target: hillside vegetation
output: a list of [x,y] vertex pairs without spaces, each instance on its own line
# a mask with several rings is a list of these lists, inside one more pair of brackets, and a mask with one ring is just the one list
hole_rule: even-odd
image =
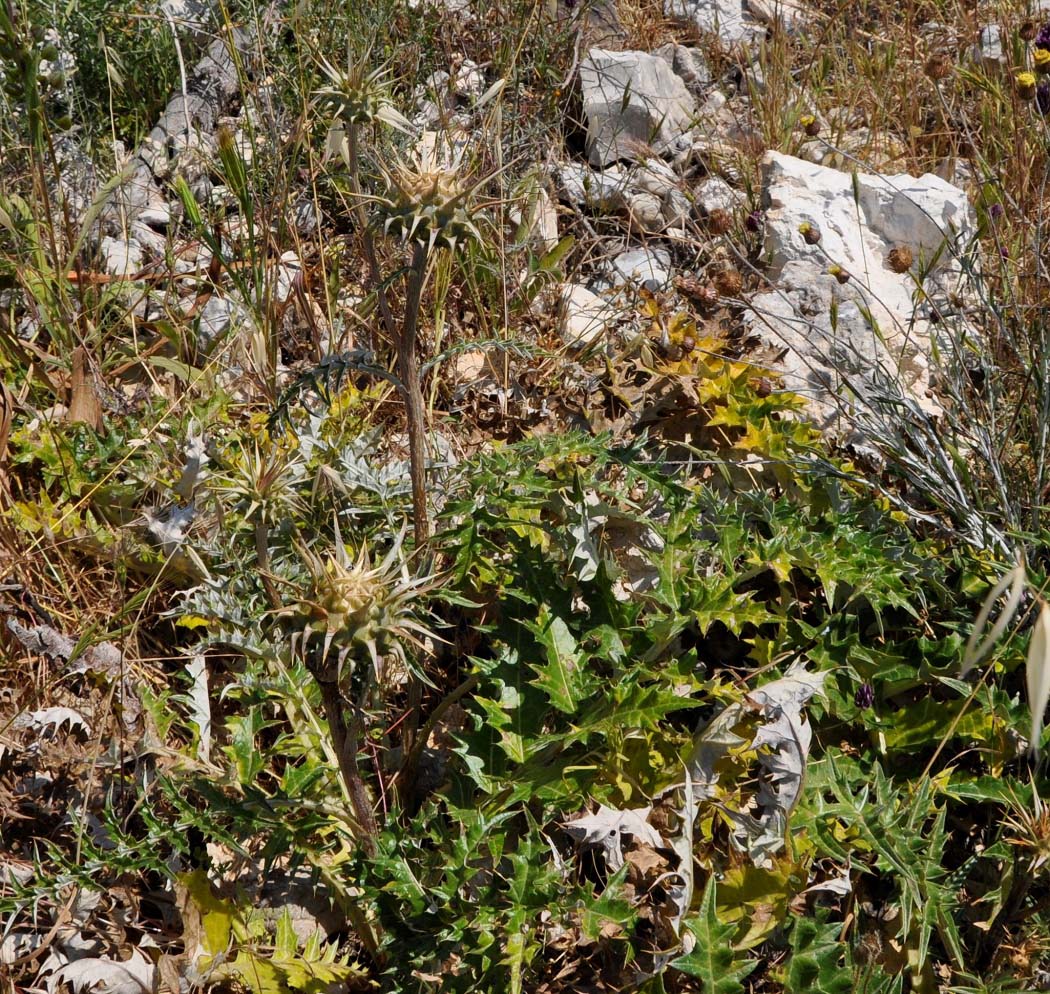
[[1050,989],[1050,815],[1043,718],[1049,696],[1050,282],[1047,269],[1050,7],[946,0],[544,0],[300,0],[296,4],[186,0],[0,4],[0,989],[16,992],[389,992],[807,994],[1011,994]]

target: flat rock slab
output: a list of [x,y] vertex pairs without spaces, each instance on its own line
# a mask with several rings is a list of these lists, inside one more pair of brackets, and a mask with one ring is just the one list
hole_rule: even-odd
[[580,66],[583,111],[587,122],[587,151],[590,162],[598,168],[621,159],[636,160],[652,150],[661,155],[687,136],[695,116],[695,101],[685,84],[664,58],[637,51],[616,52],[594,48]]
[[[811,415],[826,428],[847,427],[850,406],[868,402],[892,383],[933,413],[939,409],[931,389],[929,363],[932,301],[942,300],[964,288],[957,255],[968,247],[975,233],[975,217],[964,192],[936,176],[850,174],[770,151],[762,161],[763,201],[766,207],[764,249],[772,291],[755,295],[745,319],[750,331],[779,353],[786,387],[809,398]],[[804,223],[820,231],[819,243],[811,244],[799,230]],[[838,265],[850,278],[841,284],[831,270]],[[896,272],[909,257],[914,261],[906,271]]]

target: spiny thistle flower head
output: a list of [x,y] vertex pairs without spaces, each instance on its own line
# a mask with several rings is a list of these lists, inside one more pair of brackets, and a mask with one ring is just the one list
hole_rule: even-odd
[[730,231],[733,225],[733,218],[731,213],[723,208],[715,208],[708,213],[706,220],[706,225],[709,232],[714,235],[721,235]]
[[738,297],[743,290],[744,282],[741,273],[734,268],[727,268],[715,274],[713,278],[714,287],[721,297]]
[[385,174],[387,190],[376,202],[386,233],[430,250],[443,247],[454,251],[459,244],[471,239],[480,240],[481,236],[476,224],[470,202],[473,189],[464,178],[458,160],[446,165],[437,163],[433,155],[424,155],[411,162],[397,164],[392,171]]
[[337,69],[321,57],[321,66],[330,84],[316,91],[316,98],[319,104],[332,118],[336,125],[369,125],[376,122],[385,123],[403,132],[411,132],[411,123],[393,106],[387,79],[388,70],[381,68],[366,73],[361,63],[350,65],[345,72]]
[[[391,654],[403,658],[405,642],[417,644],[430,633],[414,618],[413,603],[431,578],[409,579],[400,558],[401,544],[400,538],[381,565],[373,566],[364,548],[353,559],[340,544],[335,554],[324,560],[305,549],[303,554],[310,578],[302,596],[282,613],[292,616],[298,630],[293,636],[310,658],[316,659],[322,667],[329,667],[331,650],[335,647],[338,672],[346,659],[370,659],[378,671],[380,658]],[[311,655],[308,651],[320,636],[322,645]]]

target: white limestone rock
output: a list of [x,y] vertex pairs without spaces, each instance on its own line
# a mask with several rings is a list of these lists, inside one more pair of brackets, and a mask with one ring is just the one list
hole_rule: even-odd
[[762,30],[745,16],[743,0],[665,0],[664,10],[667,16],[676,20],[692,22],[701,33],[715,35],[723,42],[729,44],[748,41]]
[[[929,306],[915,288],[916,265],[910,272],[896,273],[888,260],[893,249],[909,249],[916,261],[925,260],[929,270],[924,289],[936,299],[963,290],[956,254],[965,250],[975,234],[975,218],[964,192],[936,176],[849,174],[770,151],[762,161],[767,276],[775,289],[756,295],[744,320],[753,334],[781,353],[785,387],[808,397],[813,418],[828,429],[849,428],[848,407],[869,401],[888,379],[934,414],[940,409],[931,391],[929,361],[930,337]],[[805,222],[820,229],[820,243],[809,245],[798,229]],[[828,269],[835,263],[851,276],[841,285]]]
[[571,348],[582,348],[595,344],[605,333],[616,318],[616,312],[610,303],[586,287],[578,284],[566,284],[560,293],[558,324],[559,333],[564,343]]
[[634,160],[651,148],[659,154],[674,151],[687,136],[695,115],[695,101],[685,85],[664,59],[638,51],[616,52],[593,48],[580,67],[583,108],[588,128],[587,147],[590,163],[600,167],[622,159]]
[[654,50],[652,54],[658,56],[666,61],[694,95],[701,98],[713,81],[711,70],[702,52],[696,48],[671,42],[661,46]]
[[99,247],[105,272],[112,276],[120,278],[129,278],[143,268],[143,248],[135,238],[124,239],[104,236]]
[[654,291],[665,287],[670,284],[672,276],[671,260],[670,253],[662,247],[640,247],[620,254],[613,260],[611,277],[614,285],[619,287],[629,283],[635,283]]
[[1002,69],[1007,63],[1000,26],[996,24],[987,24],[982,28],[977,42],[974,46],[972,52],[974,61],[980,64],[988,71],[994,71]]
[[741,197],[733,187],[719,176],[712,176],[702,181],[696,188],[694,192],[694,199],[697,206],[704,212],[708,214],[715,210],[726,210],[731,211],[741,202]]
[[585,164],[573,162],[556,164],[552,172],[559,195],[566,202],[578,207],[585,207],[602,211],[614,211],[624,207],[628,185],[628,174],[616,166],[609,166],[604,169],[593,170]]

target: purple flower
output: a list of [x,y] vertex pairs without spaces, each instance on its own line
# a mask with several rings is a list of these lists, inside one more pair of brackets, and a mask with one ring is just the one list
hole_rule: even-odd
[[999,251],[1001,258],[1008,260],[1010,257],[1009,249],[1005,246],[1000,246]]
[[875,698],[875,692],[873,686],[868,683],[864,683],[858,689],[855,694],[855,705],[860,709],[866,709],[873,706]]
[[988,209],[988,213],[991,219],[996,220],[1000,219],[1004,213],[1004,209],[1001,203],[997,202],[990,205]]
[[1047,22],[1039,31],[1034,40],[1033,46],[1036,48],[1050,49],[1050,22]]
[[749,231],[757,233],[762,230],[764,222],[764,212],[760,210],[756,210],[749,213],[745,221],[745,226]]
[[1042,115],[1050,114],[1050,81],[1043,81],[1037,86],[1036,95],[1036,104],[1037,108]]

